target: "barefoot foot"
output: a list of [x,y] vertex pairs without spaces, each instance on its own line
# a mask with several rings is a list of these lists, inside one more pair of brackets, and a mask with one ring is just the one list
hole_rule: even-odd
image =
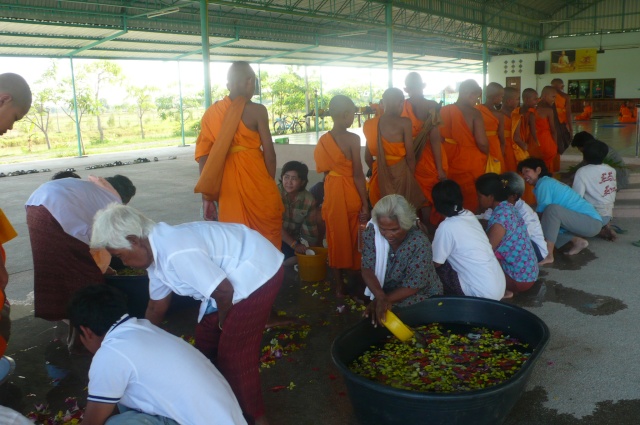
[[540,266],[546,265],[548,264],[552,264],[554,261],[554,257],[551,255],[549,255],[537,264]]
[[572,239],[572,247],[567,253],[567,255],[575,255],[582,251],[584,249],[589,246],[589,244],[586,240],[581,238],[576,237]]
[[503,301],[505,299],[509,299],[513,298],[514,294],[513,292],[509,290],[505,290],[504,296],[502,297]]

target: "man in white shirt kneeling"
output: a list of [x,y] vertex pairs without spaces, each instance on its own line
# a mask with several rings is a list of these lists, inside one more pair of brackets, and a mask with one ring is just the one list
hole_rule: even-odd
[[[94,354],[89,373],[88,400],[82,425],[203,425],[233,425],[246,424],[236,398],[226,380],[209,360],[196,349],[181,339],[168,333],[143,319],[137,319],[128,315],[125,296],[115,289],[104,285],[92,285],[78,291],[70,302],[69,317],[72,326],[76,328],[85,347]],[[117,405],[120,413],[114,415]]]

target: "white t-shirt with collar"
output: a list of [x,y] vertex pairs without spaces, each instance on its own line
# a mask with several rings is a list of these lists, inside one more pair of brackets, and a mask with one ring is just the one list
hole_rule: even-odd
[[504,295],[506,286],[504,273],[492,249],[487,236],[475,215],[467,210],[463,210],[459,215],[446,218],[437,228],[432,246],[434,263],[443,264],[448,260],[453,269],[457,272],[461,287],[465,295],[500,300]]
[[93,358],[89,372],[88,401],[111,404],[120,403],[127,407],[152,415],[160,415],[174,420],[182,425],[242,425],[246,424],[237,400],[226,380],[209,360],[195,348],[186,342],[153,325],[149,321],[125,315],[109,330]]
[[148,269],[150,298],[156,301],[165,298],[172,292],[202,301],[198,321],[204,316],[208,303],[215,307],[215,301],[209,296],[226,277],[234,288],[233,300],[234,304],[248,297],[275,275],[282,265],[284,255],[259,233],[243,225],[204,221],[173,226],[163,223],[156,224],[148,238],[153,252],[154,261]]

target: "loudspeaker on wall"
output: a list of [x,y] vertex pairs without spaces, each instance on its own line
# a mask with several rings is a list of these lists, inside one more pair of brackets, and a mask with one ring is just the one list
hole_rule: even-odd
[[540,75],[545,73],[545,68],[546,62],[544,61],[535,61],[535,69],[534,73],[537,75]]

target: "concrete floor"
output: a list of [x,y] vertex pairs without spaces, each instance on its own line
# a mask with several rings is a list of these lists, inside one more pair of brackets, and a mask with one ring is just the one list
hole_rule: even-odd
[[[636,259],[640,250],[629,243],[640,239],[640,222],[632,219],[616,219],[616,224],[629,231],[612,244],[595,238],[587,249],[573,259],[559,255],[557,263],[544,269],[540,281],[529,293],[517,296],[512,302],[531,311],[543,319],[551,330],[551,341],[534,371],[525,393],[505,422],[510,425],[637,424],[640,413],[640,377],[636,360],[640,355],[640,341],[635,334],[636,311],[640,308],[640,291],[637,287],[640,264]],[[57,339],[64,335],[64,327],[32,317],[32,263],[23,205],[30,193],[56,171],[73,166],[83,178],[90,173],[103,176],[119,173],[129,176],[139,189],[131,204],[156,220],[174,224],[198,220],[199,198],[191,192],[198,173],[191,148],[167,148],[82,158],[60,159],[0,167],[0,171],[50,168],[52,172],[0,178],[0,205],[19,232],[19,237],[6,244],[10,282],[7,293],[12,302],[13,333],[7,354],[16,359],[17,369],[8,382],[0,388],[0,401],[24,412],[33,410],[33,404],[48,402],[56,410],[62,407],[66,396],[84,397],[89,359],[85,357],[69,357]],[[307,322],[311,329],[305,339],[293,339],[306,345],[262,373],[267,414],[273,424],[356,424],[344,385],[330,359],[330,344],[337,334],[359,320],[360,312],[337,312],[338,304],[324,283],[315,288],[300,282],[294,270],[287,270],[285,285],[276,302],[276,308]],[[192,335],[196,311],[188,309],[171,315],[167,324],[169,330],[180,335]],[[312,165],[311,146],[280,145],[276,147],[280,166],[286,160],[298,158]],[[131,160],[143,156],[148,158],[159,157],[157,162],[86,171],[85,166],[121,160]],[[55,382],[52,376],[68,371],[66,378]],[[265,345],[274,337],[273,333],[265,337]]]

